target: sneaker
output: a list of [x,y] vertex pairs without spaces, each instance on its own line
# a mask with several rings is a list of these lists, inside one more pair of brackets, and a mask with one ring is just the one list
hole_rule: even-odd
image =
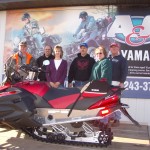
[[114,120],[114,121],[111,125],[111,127],[118,127],[120,125],[120,121],[118,120]]

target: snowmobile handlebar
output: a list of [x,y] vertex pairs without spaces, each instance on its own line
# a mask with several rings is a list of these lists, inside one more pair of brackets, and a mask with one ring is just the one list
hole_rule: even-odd
[[[32,66],[28,64],[26,64],[28,65],[24,64],[20,66],[16,66],[18,67],[16,68],[9,66],[10,69],[9,70],[11,69],[12,70],[9,74],[6,70],[5,72],[5,76],[6,75],[3,81],[3,85],[8,84],[6,83],[12,84],[16,84],[14,83],[20,82],[27,79],[28,81],[28,79],[31,80],[35,80],[37,75],[37,73],[42,72],[40,71],[45,71],[41,69],[43,68],[39,68],[36,66]],[[31,74],[33,74],[32,77],[31,79]]]
[[28,65],[24,64],[22,66],[21,65],[19,69],[22,70],[29,71],[38,72],[39,68],[37,66],[33,66],[26,64]]
[[25,64],[21,66],[20,69],[21,70],[30,71],[38,73],[41,72],[45,72],[46,74],[46,70],[42,67],[38,67],[36,66],[26,65]]

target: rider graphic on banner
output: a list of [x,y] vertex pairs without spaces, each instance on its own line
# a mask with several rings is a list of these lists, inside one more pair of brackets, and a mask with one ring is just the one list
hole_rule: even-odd
[[[79,14],[79,18],[83,19],[82,20],[74,35],[74,37],[77,37],[77,39],[81,39],[84,38],[85,40],[84,42],[88,43],[89,40],[94,39],[97,35],[98,29],[96,23],[96,21],[93,16],[89,16],[87,12],[84,11]],[[86,37],[88,38],[85,38]]]
[[40,32],[38,23],[35,19],[31,19],[30,14],[28,13],[24,13],[21,19],[22,19],[22,20],[25,24],[23,28],[24,37],[29,38],[34,38],[31,40],[34,40],[38,49],[40,50],[38,51],[42,51],[43,47],[42,42],[42,36]]

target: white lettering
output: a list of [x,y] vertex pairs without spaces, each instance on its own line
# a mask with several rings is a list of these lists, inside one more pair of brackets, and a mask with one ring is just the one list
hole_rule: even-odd
[[150,61],[150,59],[149,52],[146,50],[143,57],[143,61],[147,61],[145,60]]
[[121,53],[123,57],[126,57],[128,50],[123,51],[122,49],[121,52]]
[[99,91],[99,89],[91,89],[91,91]]
[[121,52],[122,56],[126,58],[127,60],[136,61],[150,61],[150,52],[147,50],[121,50]]
[[128,60],[134,60],[133,53],[133,51],[129,50],[128,55]]
[[149,28],[150,20],[150,15],[149,15],[145,17],[143,21],[142,26],[144,26],[144,30],[140,30],[140,34],[139,35],[141,36],[150,35],[150,26]]
[[107,37],[115,37],[117,33],[121,33],[125,36],[130,35],[128,34],[132,33],[133,26],[132,24],[131,17],[128,15],[121,15],[119,16],[115,16],[115,20],[109,30],[107,34]]
[[142,50],[137,51],[139,50],[135,50],[135,61],[142,61]]

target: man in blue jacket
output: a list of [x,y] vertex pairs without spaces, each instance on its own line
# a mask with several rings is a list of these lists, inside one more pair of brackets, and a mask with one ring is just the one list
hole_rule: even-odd
[[112,85],[123,87],[124,87],[124,83],[126,80],[126,78],[128,73],[128,69],[127,60],[122,56],[120,52],[120,48],[118,44],[117,43],[113,43],[110,45],[110,49],[111,55],[110,54],[109,58],[112,64]]
[[[112,43],[110,46],[110,50],[111,54],[109,57],[110,60],[112,64],[112,85],[116,86],[120,86],[122,88],[124,87],[124,83],[126,80],[126,79],[128,72],[128,66],[127,61],[121,54],[120,50],[120,46],[116,43]],[[121,118],[121,112],[119,111],[117,111],[112,114],[112,119],[113,117],[114,121],[111,126],[115,126],[114,127],[119,125],[119,121]]]

